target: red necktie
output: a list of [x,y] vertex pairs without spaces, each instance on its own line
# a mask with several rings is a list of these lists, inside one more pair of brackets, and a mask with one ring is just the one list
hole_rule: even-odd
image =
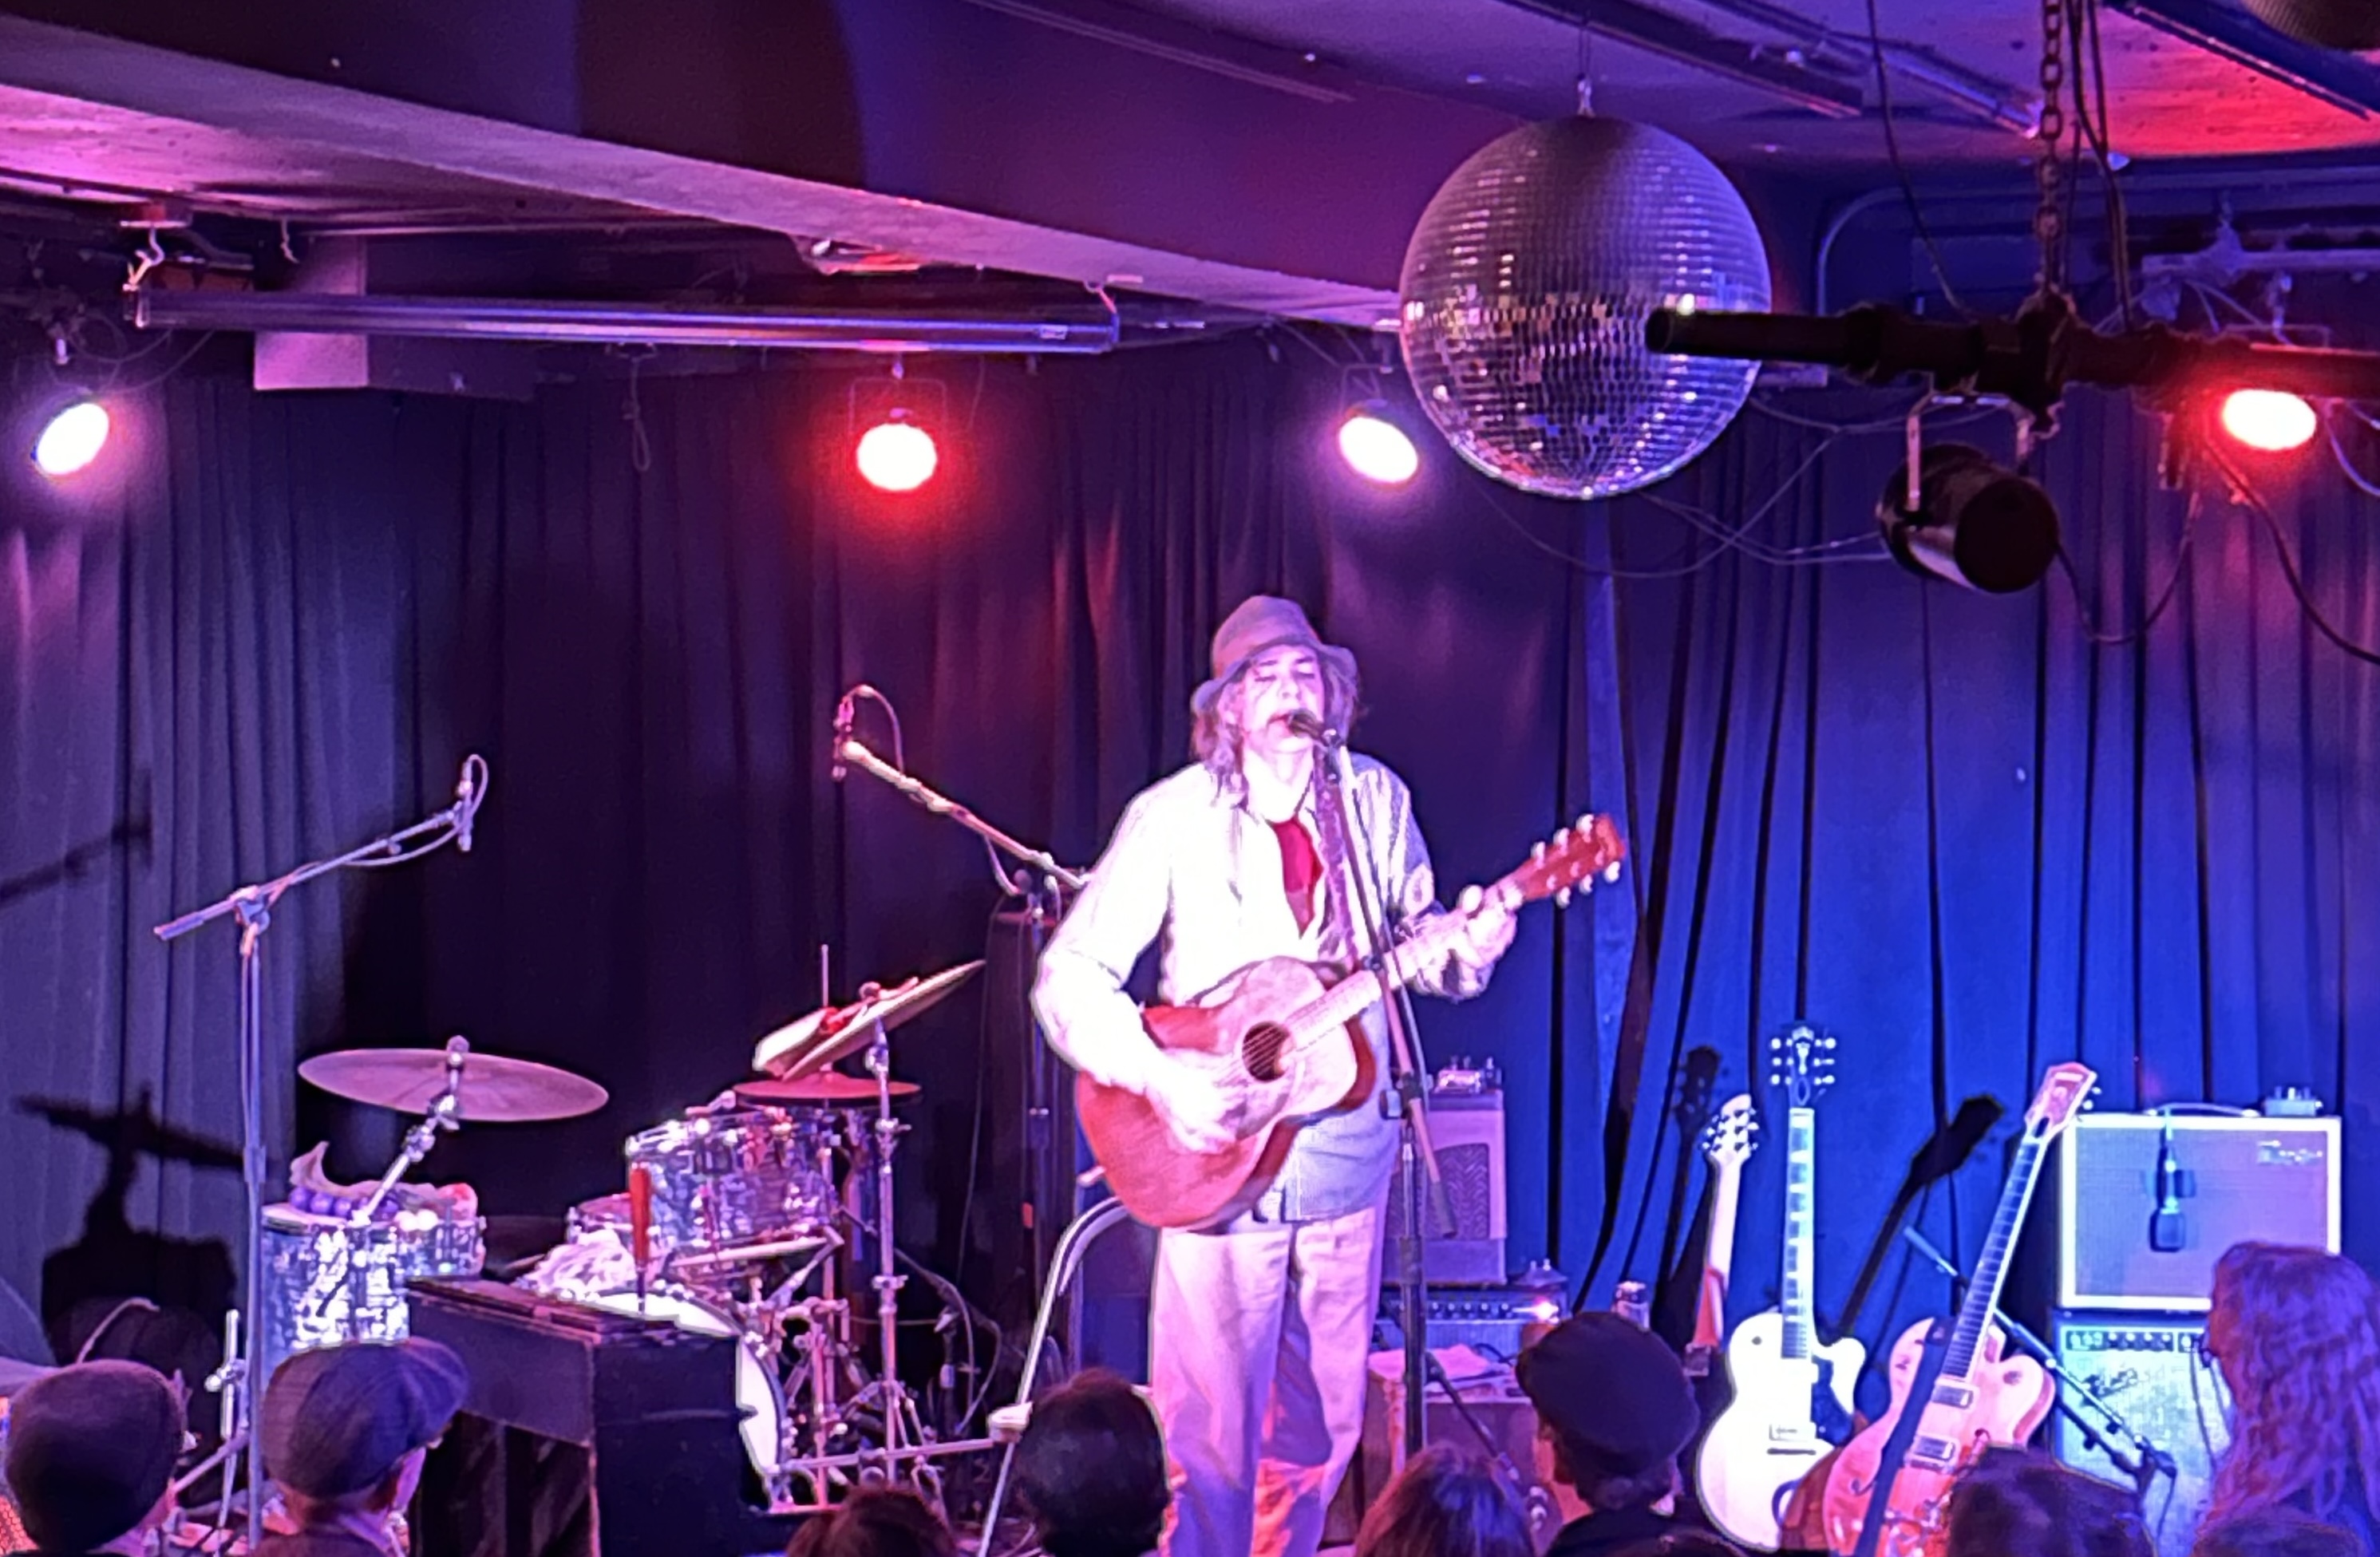
[[1300,933],[1307,929],[1315,917],[1317,890],[1322,873],[1320,859],[1304,825],[1293,820],[1270,823],[1281,844],[1283,886]]

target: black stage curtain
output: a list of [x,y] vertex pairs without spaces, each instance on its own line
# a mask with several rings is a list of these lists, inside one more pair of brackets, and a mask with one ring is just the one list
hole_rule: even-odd
[[[1292,593],[1363,661],[1368,709],[1358,739],[1406,773],[1448,887],[1492,877],[1582,809],[1618,812],[1636,851],[1621,885],[1560,917],[1536,908],[1486,997],[1422,1010],[1433,1057],[1495,1056],[1507,1075],[1513,1259],[1548,1254],[1596,1299],[1672,1248],[1673,1078],[1687,1050],[1716,1050],[1719,1094],[1742,1087],[1766,1035],[1803,1016],[1840,1036],[1843,1080],[1821,1118],[1821,1308],[1839,1303],[1910,1150],[1969,1093],[2021,1108],[2043,1063],[2079,1052],[2107,1077],[2110,1107],[2304,1084],[2348,1110],[2360,1186],[2365,1072],[2349,1054],[2380,1018],[2370,787],[2374,677],[2311,634],[2244,516],[2209,505],[2172,607],[2141,646],[2094,648],[2063,581],[2013,601],[1965,596],[1840,553],[1773,554],[1863,533],[1899,438],[1826,432],[1877,402],[1816,395],[1752,416],[1661,496],[1706,510],[1716,536],[1657,504],[1549,505],[1492,487],[1433,445],[1414,492],[1358,493],[1326,447],[1344,378],[1294,344],[1247,339],[1086,361],[932,365],[946,467],[916,498],[866,494],[847,473],[855,376],[841,369],[553,386],[521,407],[382,395],[256,395],[240,380],[194,376],[149,394],[125,420],[122,474],[82,491],[10,484],[0,532],[0,719],[13,779],[0,853],[0,1038],[13,1096],[0,1135],[16,1186],[0,1265],[66,1332],[74,1302],[139,1286],[204,1313],[225,1298],[238,1205],[234,933],[223,925],[164,948],[152,924],[445,804],[463,753],[484,752],[495,779],[473,853],[300,887],[268,932],[268,1123],[274,1160],[324,1137],[344,1176],[376,1173],[402,1122],[302,1089],[295,1063],[337,1046],[473,1043],[593,1076],[611,1105],[566,1125],[472,1126],[439,1145],[427,1175],[472,1181],[494,1213],[550,1212],[619,1186],[621,1139],[736,1079],[755,1035],[818,1004],[821,943],[837,995],[982,955],[1002,896],[977,842],[868,778],[829,779],[829,725],[837,693],[864,679],[898,705],[909,767],[1011,832],[1087,863],[1133,791],[1185,759],[1187,706],[1215,621],[1249,590]],[[895,1072],[925,1085],[900,1203],[904,1240],[975,1293],[1005,1280],[978,1227],[1014,1179],[980,1144],[1010,1135],[986,1076],[1014,1061],[977,986],[896,1039]],[[2128,624],[2172,567],[2182,503],[2154,490],[2154,433],[2121,404],[2079,402],[2048,463],[2097,626]],[[2369,517],[2313,472],[2275,491],[2312,589],[2350,635],[2380,638]],[[1925,1212],[1937,1241],[1976,1236],[1999,1160],[1988,1151]],[[1748,1213],[1739,1271],[1773,1270],[1773,1217]],[[1773,1199],[1774,1151],[1756,1158],[1748,1206]],[[2350,1192],[2350,1247],[2371,1237]]]

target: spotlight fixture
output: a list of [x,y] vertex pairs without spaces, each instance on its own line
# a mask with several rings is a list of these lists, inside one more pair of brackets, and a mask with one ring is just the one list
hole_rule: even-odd
[[2011,593],[2033,586],[2046,573],[2059,547],[2059,525],[2053,503],[2038,483],[2003,468],[1979,449],[1962,444],[1937,444],[1925,449],[1918,464],[1915,506],[1910,505],[1911,476],[1906,464],[1895,473],[1879,500],[1876,514],[1888,550],[1906,569],[1987,593]]
[[2272,453],[2286,452],[2301,447],[2311,441],[2319,428],[2317,413],[2307,400],[2297,395],[2269,390],[2245,389],[2231,392],[2222,400],[2219,422],[2233,440],[2252,450]]
[[96,400],[86,398],[74,401],[51,416],[42,428],[31,451],[32,463],[41,473],[54,480],[65,479],[87,468],[96,460],[108,439],[111,422],[107,409]]
[[1411,438],[1396,421],[1385,400],[1371,397],[1351,407],[1338,426],[1337,440],[1341,454],[1354,474],[1382,486],[1400,486],[1413,480],[1419,468],[1419,455]]
[[938,450],[931,435],[910,419],[906,407],[897,407],[860,435],[856,447],[856,462],[862,478],[880,490],[898,493],[914,492],[932,478],[939,464]]

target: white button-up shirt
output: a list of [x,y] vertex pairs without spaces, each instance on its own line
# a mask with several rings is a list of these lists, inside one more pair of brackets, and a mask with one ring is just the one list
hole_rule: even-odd
[[[1053,1046],[1077,1069],[1104,1084],[1144,1091],[1158,1053],[1124,986],[1143,953],[1161,939],[1158,1000],[1164,1004],[1196,1004],[1252,962],[1284,956],[1346,967],[1353,962],[1335,926],[1345,922],[1359,943],[1364,936],[1362,912],[1334,913],[1330,899],[1351,890],[1343,870],[1327,871],[1310,924],[1301,932],[1288,902],[1279,837],[1206,769],[1195,764],[1152,785],[1131,801],[1089,879],[1044,953],[1035,989],[1035,1007]],[[1316,1221],[1366,1209],[1385,1191],[1397,1151],[1397,1124],[1377,1100],[1348,1112],[1323,1117],[1301,1129],[1273,1188],[1257,1206],[1262,1220]],[[1354,756],[1350,809],[1354,845],[1368,842],[1392,923],[1407,923],[1438,910],[1431,868],[1403,781],[1373,759]],[[1484,988],[1487,973],[1451,956],[1414,979],[1415,990],[1461,999]],[[1361,1018],[1384,1089],[1390,1075],[1384,1013],[1377,1000]],[[1321,849],[1310,796],[1298,817]]]

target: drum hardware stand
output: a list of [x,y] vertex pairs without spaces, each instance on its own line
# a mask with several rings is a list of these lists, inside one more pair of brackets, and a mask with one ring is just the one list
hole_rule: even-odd
[[[227,1486],[235,1462],[244,1458],[249,1492],[245,1516],[246,1539],[251,1551],[261,1539],[261,1443],[252,1429],[258,1381],[252,1374],[262,1349],[263,1210],[268,1162],[263,1123],[262,938],[271,922],[271,911],[285,893],[309,880],[341,869],[382,867],[427,855],[451,840],[468,852],[473,821],[488,793],[489,772],[486,762],[475,753],[464,760],[454,804],[419,821],[334,858],[310,862],[274,879],[240,887],[220,901],[154,927],[159,940],[170,942],[220,918],[236,917],[240,928],[238,1004],[239,1061],[243,1133],[243,1180],[246,1193],[244,1313],[235,1313],[244,1331],[238,1356],[228,1357],[221,1376],[232,1391],[236,1433],[225,1440]],[[226,1493],[223,1512],[228,1519],[230,1501]]]
[[446,1080],[443,1089],[419,1123],[407,1129],[398,1155],[349,1221],[356,1226],[369,1225],[374,1212],[411,1168],[419,1164],[428,1156],[440,1132],[453,1132],[459,1127],[457,1093],[464,1061],[469,1051],[468,1042],[462,1035],[452,1036],[445,1046]]

